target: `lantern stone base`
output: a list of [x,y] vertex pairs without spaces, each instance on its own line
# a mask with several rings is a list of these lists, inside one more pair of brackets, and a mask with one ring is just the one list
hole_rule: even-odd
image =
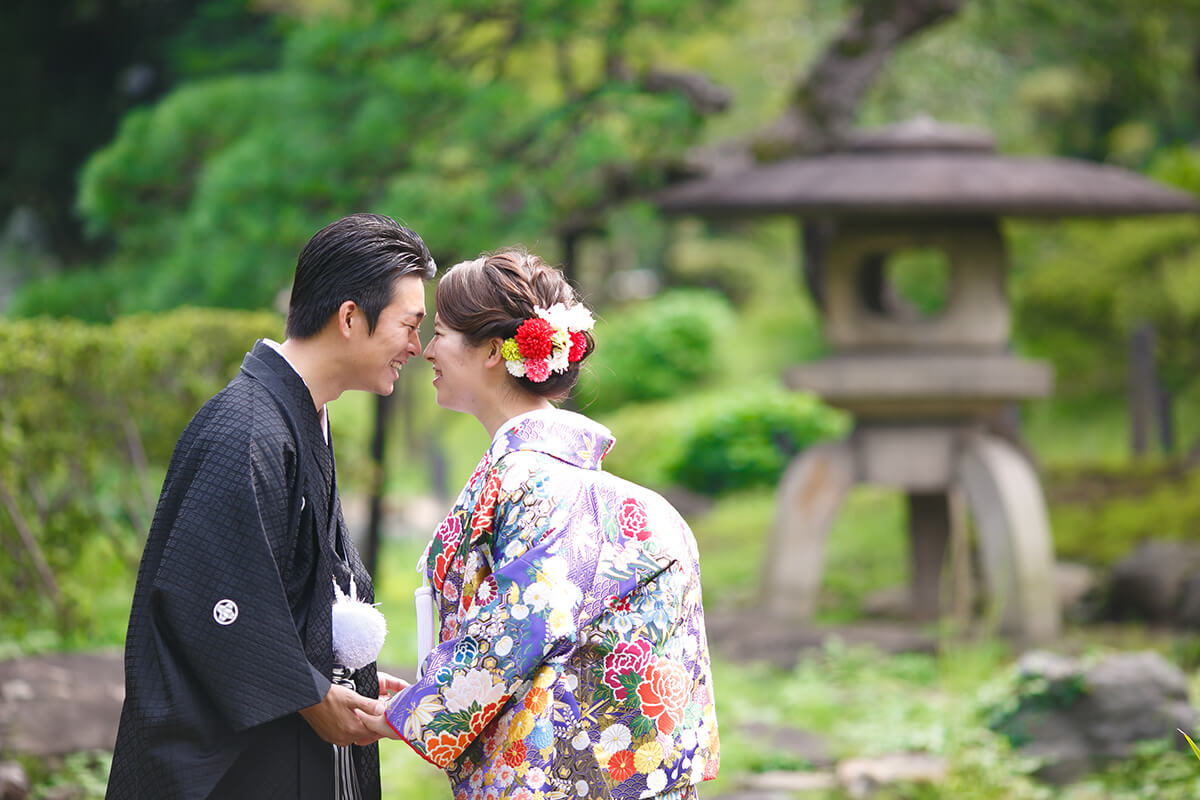
[[1043,643],[1056,637],[1061,628],[1050,531],[1042,489],[1030,464],[1009,442],[969,425],[881,425],[863,425],[844,441],[815,446],[800,454],[787,469],[779,488],[777,512],[764,577],[764,605],[768,614],[781,620],[808,621],[815,611],[823,567],[825,543],[834,519],[848,491],[859,482],[904,490],[909,494],[911,590],[915,615],[920,618],[936,617],[939,607],[939,581],[954,516],[951,498],[960,492],[973,516],[992,618],[1001,633],[1012,635],[1025,644]]

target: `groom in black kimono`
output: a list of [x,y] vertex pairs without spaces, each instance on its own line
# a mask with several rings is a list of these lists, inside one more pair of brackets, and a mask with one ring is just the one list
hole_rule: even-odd
[[360,597],[372,601],[371,581],[346,531],[338,497],[326,404],[351,388],[389,395],[405,361],[420,354],[418,327],[425,313],[423,281],[433,277],[435,266],[421,237],[387,217],[355,213],[315,233],[298,258],[283,344],[260,339],[245,359],[238,375],[197,413],[176,445],[141,561],[125,646],[126,693],[107,792],[108,799],[376,800],[380,795],[376,738],[355,718],[354,708],[375,712],[381,692],[402,689],[402,683],[367,666],[351,676],[334,663],[330,624],[335,580],[347,592],[352,575]]

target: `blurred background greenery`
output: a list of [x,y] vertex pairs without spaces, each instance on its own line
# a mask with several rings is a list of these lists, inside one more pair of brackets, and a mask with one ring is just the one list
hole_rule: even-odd
[[[8,2],[0,12],[0,95],[0,436],[0,658],[48,650],[120,647],[140,548],[172,445],[195,409],[227,380],[256,336],[282,336],[281,303],[300,247],[315,230],[342,214],[363,209],[392,215],[421,233],[442,265],[515,243],[565,266],[598,313],[597,350],[574,403],[618,435],[609,469],[683,499],[701,545],[707,606],[720,610],[753,604],[773,508],[773,485],[791,454],[846,430],[850,420],[813,397],[784,391],[781,370],[825,353],[818,316],[800,274],[801,245],[791,219],[719,224],[661,218],[647,198],[680,174],[690,149],[749,137],[788,107],[796,84],[853,13],[889,2],[841,0],[496,0],[189,0],[82,2]],[[1017,352],[1050,360],[1058,371],[1056,396],[1021,408],[1023,431],[1045,479],[1058,556],[1099,566],[1113,564],[1146,538],[1200,539],[1200,219],[1174,218],[1120,222],[1006,223]],[[1200,0],[966,0],[955,15],[897,47],[857,108],[857,123],[876,126],[921,114],[994,131],[1001,153],[1067,155],[1120,165],[1200,194]],[[1012,664],[1006,644],[949,640],[939,655],[882,658],[835,646],[791,669],[715,662],[725,754],[719,792],[746,774],[789,764],[738,734],[741,723],[788,718],[829,737],[840,755],[924,748],[950,758],[951,781],[918,797],[1054,797],[1000,739],[980,730],[978,711]],[[425,544],[422,509],[444,510],[487,442],[477,422],[436,409],[424,368],[414,364],[397,385],[383,491],[392,520],[378,566],[379,591],[393,627],[383,662],[410,665],[412,564]],[[868,593],[906,582],[903,497],[897,492],[856,488],[832,536],[819,619],[855,621]],[[1145,323],[1156,330],[1155,358],[1173,431],[1168,444],[1131,454],[1127,404],[1130,333]],[[1165,747],[1068,790],[1071,798],[1196,796],[1196,774]],[[332,409],[344,493],[361,499],[372,487],[373,397],[345,396]],[[384,781],[389,797],[447,797],[443,778],[400,746],[384,745]],[[1069,646],[1086,651],[1137,644],[1169,651],[1197,683],[1195,647],[1141,628],[1068,633]],[[704,75],[732,98],[722,111],[650,79],[658,74]],[[38,778],[43,788],[74,779],[94,794],[106,768],[104,757],[73,759]],[[936,307],[928,264],[912,264],[907,295]]]

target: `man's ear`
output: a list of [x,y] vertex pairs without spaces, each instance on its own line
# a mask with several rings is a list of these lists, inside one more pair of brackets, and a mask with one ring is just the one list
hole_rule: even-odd
[[337,320],[339,332],[343,338],[349,338],[356,326],[365,326],[365,320],[355,315],[359,308],[353,300],[346,300],[339,307],[337,311]]
[[486,351],[486,356],[484,364],[486,367],[490,368],[495,366],[503,361],[502,349],[504,340],[498,337],[492,337],[485,343]]

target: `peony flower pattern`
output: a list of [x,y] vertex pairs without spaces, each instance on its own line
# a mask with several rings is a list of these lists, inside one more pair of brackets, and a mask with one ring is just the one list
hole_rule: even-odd
[[648,519],[646,509],[643,503],[637,499],[627,498],[622,503],[616,519],[622,534],[627,537],[636,539],[643,542],[652,535],[648,527]]
[[637,690],[644,714],[657,722],[659,729],[665,733],[670,734],[681,720],[692,688],[690,677],[681,664],[661,658],[653,665],[647,668],[644,679]]
[[577,414],[556,410],[532,413],[502,427],[431,543],[425,567],[434,589],[440,623],[439,644],[427,658],[425,675],[389,703],[387,719],[419,753],[447,772],[454,798],[640,797],[667,793],[717,775],[719,748],[694,539],[683,520],[659,496],[600,471],[600,462],[613,445],[608,431]]
[[616,642],[612,652],[605,655],[603,660],[604,672],[603,683],[611,689],[617,702],[625,701],[627,694],[626,684],[621,683],[622,676],[640,677],[646,672],[651,660],[653,646],[646,640],[642,639],[632,642]]

